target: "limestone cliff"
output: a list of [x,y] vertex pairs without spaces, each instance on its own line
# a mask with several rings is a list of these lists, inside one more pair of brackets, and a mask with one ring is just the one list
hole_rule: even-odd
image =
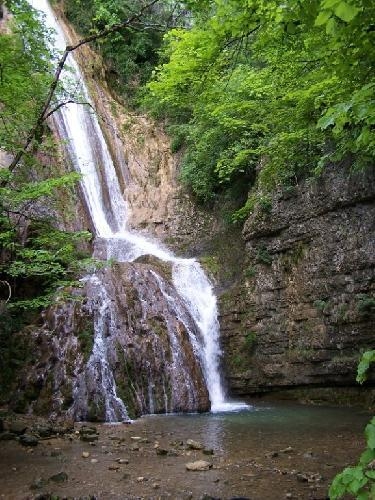
[[[246,247],[243,263],[243,272],[241,281],[221,297],[221,319],[225,366],[231,391],[236,394],[253,394],[291,388],[324,388],[315,392],[317,398],[333,397],[326,388],[334,386],[355,386],[356,367],[361,351],[374,347],[375,290],[375,172],[352,173],[346,168],[330,168],[319,178],[303,181],[299,186],[277,193],[269,210],[258,210],[249,217],[242,231]],[[301,390],[295,394],[306,399],[310,397]]]

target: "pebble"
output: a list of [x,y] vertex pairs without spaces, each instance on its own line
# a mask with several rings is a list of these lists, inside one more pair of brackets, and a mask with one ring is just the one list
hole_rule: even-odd
[[190,471],[206,471],[212,468],[212,464],[208,462],[202,460],[198,460],[200,461],[190,462],[186,464],[186,469]]
[[168,455],[168,450],[163,448],[158,447],[157,449],[156,447],[156,454],[161,456],[165,456]]
[[67,481],[68,479],[68,475],[64,472],[60,472],[50,477],[49,480],[57,483],[61,483]]
[[129,464],[129,460],[124,458],[119,458],[115,460],[120,464]]
[[90,455],[90,453],[86,451],[82,452],[82,457],[84,458],[88,458]]
[[187,448],[189,449],[196,450],[200,450],[204,448],[202,444],[200,442],[192,440],[193,439],[188,439],[186,442]]
[[91,458],[91,463],[94,464],[98,463],[98,459],[93,458],[92,460]]
[[38,440],[35,436],[28,434],[24,434],[19,437],[19,442],[24,446],[30,446],[34,447],[37,446],[39,441]]
[[120,469],[120,466],[118,465],[111,465],[107,468],[110,470],[117,471]]

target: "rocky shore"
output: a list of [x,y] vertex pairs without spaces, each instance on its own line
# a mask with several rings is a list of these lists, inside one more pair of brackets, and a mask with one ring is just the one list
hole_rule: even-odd
[[100,424],[96,425],[64,421],[52,422],[8,415],[0,423],[0,498],[8,500],[52,500],[171,499],[223,500],[239,498],[257,500],[280,498],[326,499],[329,484],[336,472],[349,463],[356,461],[363,445],[355,430],[331,434],[331,439],[322,433],[322,441],[317,441],[307,435],[295,440],[292,435],[274,439],[271,434],[267,439],[255,433],[251,449],[244,441],[243,448],[227,449],[219,445],[211,447],[204,443],[213,436],[199,440],[203,435],[186,428],[184,421],[176,428],[176,416],[170,426],[170,417],[148,417],[126,424],[112,425]]

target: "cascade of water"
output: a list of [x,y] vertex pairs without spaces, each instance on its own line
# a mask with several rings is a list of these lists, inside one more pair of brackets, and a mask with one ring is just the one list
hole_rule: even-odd
[[[68,151],[75,168],[82,173],[82,185],[85,198],[96,234],[95,251],[102,258],[113,258],[120,262],[130,262],[142,255],[149,254],[172,264],[174,285],[184,301],[201,334],[201,340],[192,337],[193,348],[201,361],[213,411],[232,409],[237,407],[225,401],[219,370],[219,362],[220,350],[218,344],[219,330],[216,301],[212,287],[197,261],[193,259],[183,259],[175,257],[172,253],[157,243],[126,229],[126,206],[108,148],[96,116],[85,106],[71,103],[64,106],[53,117],[59,133],[67,142]],[[107,419],[112,420],[125,415],[115,391],[113,377],[108,376],[105,363],[101,367],[101,379],[105,381],[105,390],[110,393],[107,402]],[[47,0],[29,0],[32,5],[45,14],[47,26],[55,30],[56,34],[55,48],[62,52],[67,44],[64,35]],[[90,102],[88,92],[77,64],[70,53],[69,64],[72,70],[68,77],[74,80],[86,102]],[[107,349],[103,343],[103,326],[97,319],[94,350],[92,358],[98,360]],[[149,387],[150,407],[152,409],[152,383]],[[105,313],[105,300],[101,307]]]

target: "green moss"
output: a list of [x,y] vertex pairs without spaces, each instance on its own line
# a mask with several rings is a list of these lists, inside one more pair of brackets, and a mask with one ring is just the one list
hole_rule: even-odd
[[357,301],[356,308],[359,314],[363,316],[363,317],[367,317],[374,313],[375,313],[375,298],[372,296],[365,294],[361,294],[357,296]]
[[271,265],[272,261],[272,257],[271,255],[265,247],[259,247],[257,252],[256,259],[257,262],[263,264],[267,265]]
[[207,255],[205,256],[201,256],[199,260],[202,266],[208,273],[214,277],[216,277],[219,275],[220,269],[219,259],[218,256],[211,255]]
[[85,361],[87,361],[91,355],[94,343],[94,325],[92,319],[86,319],[80,330],[76,334],[80,345],[80,349],[83,355]]
[[245,344],[247,348],[247,349],[252,350],[256,342],[257,336],[256,332],[254,331],[249,331],[245,336]]

